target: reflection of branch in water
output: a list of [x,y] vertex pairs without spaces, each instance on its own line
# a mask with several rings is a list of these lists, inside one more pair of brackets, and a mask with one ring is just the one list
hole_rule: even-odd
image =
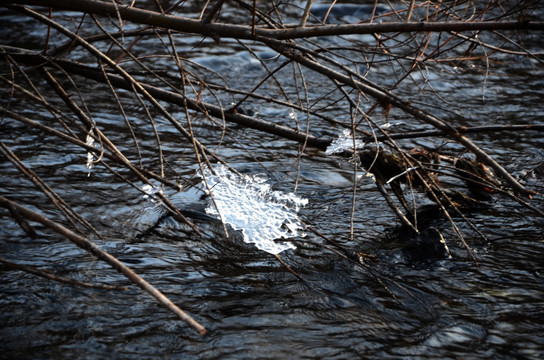
[[[367,263],[373,263],[377,261],[375,257],[369,254],[361,253],[356,253],[346,249],[337,242],[333,240],[329,237],[316,230],[313,226],[306,224],[307,228],[313,233],[327,242],[329,245],[311,242],[312,244],[334,253],[350,263],[365,270],[365,272],[371,275],[373,280],[385,290],[397,303],[401,303],[398,297],[386,282],[396,287],[419,304],[430,314],[432,314],[431,310],[415,293],[395,279],[381,273]],[[295,273],[294,275],[298,278],[301,276]]]

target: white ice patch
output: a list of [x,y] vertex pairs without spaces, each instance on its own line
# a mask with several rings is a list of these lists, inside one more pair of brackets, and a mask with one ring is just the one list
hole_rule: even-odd
[[245,242],[254,244],[257,248],[272,254],[278,254],[286,250],[296,248],[291,242],[276,242],[275,239],[296,237],[304,234],[298,233],[304,228],[298,218],[297,213],[301,207],[307,204],[309,200],[300,198],[292,193],[286,193],[272,190],[266,179],[255,176],[240,176],[231,172],[225,167],[221,165],[214,168],[216,176],[206,169],[204,173],[216,206],[212,204],[205,209],[207,213],[219,217],[224,223],[229,224],[236,230],[241,230]]
[[[337,139],[333,140],[331,144],[327,147],[326,151],[326,155],[331,155],[336,153],[340,153],[346,150],[353,150],[354,144],[353,137],[350,130],[344,129]],[[355,148],[360,149],[364,147],[364,143],[359,139],[355,139]]]
[[[95,159],[93,153],[89,151],[88,153],[87,151],[87,159],[86,166],[88,170],[88,178],[91,174],[91,171],[94,166],[94,163]],[[94,144],[94,140],[90,134],[90,132],[89,132],[86,137],[86,145],[91,146],[95,145]]]
[[401,122],[387,122],[381,125],[382,130],[383,129],[386,130],[391,128],[402,124]]
[[164,194],[163,190],[159,188],[149,184],[145,184],[147,185],[142,186],[141,190],[145,193],[143,196],[144,199],[147,199],[157,205],[161,205],[162,204],[162,200],[160,198],[157,194]]

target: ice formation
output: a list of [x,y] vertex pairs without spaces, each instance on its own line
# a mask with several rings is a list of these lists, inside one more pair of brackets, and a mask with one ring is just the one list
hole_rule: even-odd
[[224,223],[229,224],[236,230],[241,230],[245,242],[254,244],[257,248],[272,254],[278,254],[283,251],[296,248],[291,242],[279,242],[274,240],[299,236],[304,227],[298,218],[297,213],[301,207],[307,204],[307,199],[300,198],[292,193],[285,193],[273,190],[264,178],[256,176],[240,176],[232,172],[225,167],[221,165],[214,168],[215,174],[206,169],[204,174],[214,202],[205,209],[207,213],[219,217]]
[[157,187],[150,184],[145,184],[141,189],[144,193],[143,198],[149,200],[155,204],[158,205],[162,204],[162,200],[160,198],[157,194],[164,194],[163,190]]
[[[88,170],[88,178],[91,174],[91,171],[94,166],[94,156],[92,152],[88,151],[87,154],[87,159],[86,166]],[[90,132],[89,132],[86,137],[86,145],[93,146],[94,144],[94,140],[90,134]]]
[[[336,139],[327,147],[326,151],[326,155],[330,155],[343,152],[345,150],[353,150],[354,144],[353,137],[350,130],[344,129],[337,139]],[[364,147],[364,143],[359,139],[355,139],[355,148],[360,149]]]

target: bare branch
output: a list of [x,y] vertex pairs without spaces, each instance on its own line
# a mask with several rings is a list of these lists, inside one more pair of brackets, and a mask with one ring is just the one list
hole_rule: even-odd
[[38,222],[56,232],[64,236],[78,246],[104,261],[128,278],[132,282],[137,285],[143,290],[147,292],[168,309],[174,313],[182,320],[203,336],[206,332],[205,328],[173,303],[157,289],[139,276],[116,258],[98,247],[96,244],[86,238],[75,233],[63,226],[42,215],[12,201],[0,195],[0,205],[5,207],[8,206],[13,207],[24,217],[29,220]]
[[199,34],[216,38],[256,39],[265,38],[281,40],[337,35],[387,33],[412,32],[432,32],[453,31],[458,32],[480,30],[521,30],[544,31],[544,22],[524,21],[436,22],[409,22],[358,24],[323,25],[281,29],[267,29],[243,25],[237,25],[221,23],[206,23],[201,21],[132,7],[94,0],[80,0],[75,2],[60,0],[22,0],[10,2],[14,4],[39,5],[67,10],[79,11],[104,16],[120,16],[124,20],[128,20],[136,23],[156,26],[187,33]]

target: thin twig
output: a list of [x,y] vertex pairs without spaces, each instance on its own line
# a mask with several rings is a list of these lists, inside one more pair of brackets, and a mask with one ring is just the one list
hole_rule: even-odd
[[[103,284],[96,284],[79,281],[78,280],[61,277],[57,275],[52,274],[44,270],[40,270],[27,266],[11,262],[4,259],[0,257],[0,263],[1,263],[11,268],[23,271],[29,273],[51,280],[72,285],[85,287],[92,288],[108,290],[127,290],[128,288],[124,286],[119,286]],[[9,206],[11,207],[11,203]]]

